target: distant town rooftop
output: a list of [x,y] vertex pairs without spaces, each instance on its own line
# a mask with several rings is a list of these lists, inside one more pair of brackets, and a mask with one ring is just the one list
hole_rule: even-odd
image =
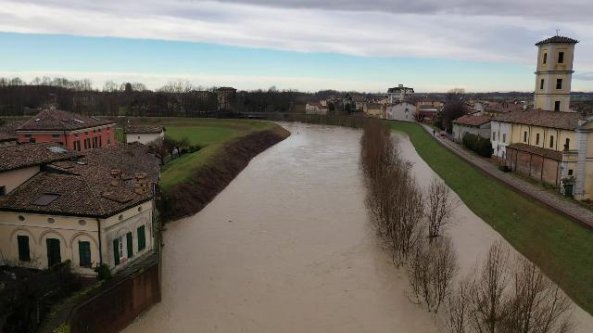
[[82,156],[80,153],[67,150],[60,145],[53,143],[45,143],[41,144],[29,144],[0,147],[0,172],[23,168],[37,165],[41,165],[59,161],[70,160]]
[[112,121],[102,120],[91,117],[50,108],[42,110],[35,116],[17,128],[17,131],[41,131],[45,130],[54,131],[65,131],[89,128],[113,123]]
[[539,42],[534,45],[539,46],[546,44],[575,44],[580,42],[576,40],[568,37],[562,36],[554,36],[549,38],[548,38]]

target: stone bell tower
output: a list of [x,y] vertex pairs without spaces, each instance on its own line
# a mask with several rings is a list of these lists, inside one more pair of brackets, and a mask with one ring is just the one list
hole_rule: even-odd
[[547,111],[554,111],[569,112],[571,84],[573,69],[574,49],[578,41],[570,38],[557,35],[534,44],[538,47],[538,56],[536,76],[535,96],[534,101],[535,108]]

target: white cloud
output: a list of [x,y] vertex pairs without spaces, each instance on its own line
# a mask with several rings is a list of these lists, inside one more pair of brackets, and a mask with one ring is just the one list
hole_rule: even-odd
[[[581,40],[576,56],[575,68],[578,72],[593,72],[593,58],[584,55],[593,53],[593,29],[586,18],[593,9],[593,2],[586,0],[569,0],[560,8],[554,5],[558,0],[482,0],[420,0],[416,1],[402,0],[338,0],[316,1],[276,0],[271,4],[264,0],[223,1],[173,0],[164,1],[110,0],[95,1],[83,0],[0,0],[0,31],[34,33],[45,33],[208,42],[229,45],[308,52],[331,52],[362,56],[443,58],[476,61],[532,64],[536,53],[533,43],[552,34],[556,28],[561,28],[561,33]],[[369,89],[379,86],[370,82]]]

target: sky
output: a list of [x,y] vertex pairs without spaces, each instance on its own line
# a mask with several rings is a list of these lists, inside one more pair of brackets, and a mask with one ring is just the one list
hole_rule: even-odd
[[142,82],[153,90],[170,81],[184,80],[201,87],[228,86],[246,90],[275,88],[308,91],[327,89],[381,92],[400,83],[422,92],[441,92],[460,87],[472,92],[505,91],[532,91],[535,83],[536,42],[558,33],[578,40],[573,80],[573,91],[593,91],[593,25],[589,17],[593,10],[593,0],[564,0],[561,7],[557,0],[303,0],[228,0],[212,1],[188,0],[0,0],[0,76],[9,77],[18,76],[28,81],[41,76],[91,79],[95,88],[101,88],[106,80]]

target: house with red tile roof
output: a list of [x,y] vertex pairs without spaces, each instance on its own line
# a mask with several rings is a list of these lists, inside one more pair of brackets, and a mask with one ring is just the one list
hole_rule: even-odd
[[[57,158],[51,153],[43,152],[34,162],[20,154],[20,159],[9,163],[2,159],[1,169],[14,170],[44,161],[43,166],[34,174],[6,194],[0,197],[0,264],[38,269],[45,269],[67,260],[71,261],[73,271],[82,275],[95,276],[94,267],[103,264],[115,273],[136,260],[152,254],[154,246],[154,227],[153,223],[154,189],[159,177],[159,159],[149,153],[146,146],[139,144],[122,145],[89,151],[83,156],[54,144],[54,148],[62,149],[63,158]],[[44,147],[51,144],[32,144],[15,146],[26,150],[34,146]],[[78,154],[73,158],[66,158],[69,154]]]
[[19,143],[53,143],[61,145],[68,149],[83,152],[93,149],[108,147],[112,147],[116,145],[115,130],[115,123],[111,121],[99,119],[55,109],[49,108],[41,111],[36,115],[18,127],[16,131]]

